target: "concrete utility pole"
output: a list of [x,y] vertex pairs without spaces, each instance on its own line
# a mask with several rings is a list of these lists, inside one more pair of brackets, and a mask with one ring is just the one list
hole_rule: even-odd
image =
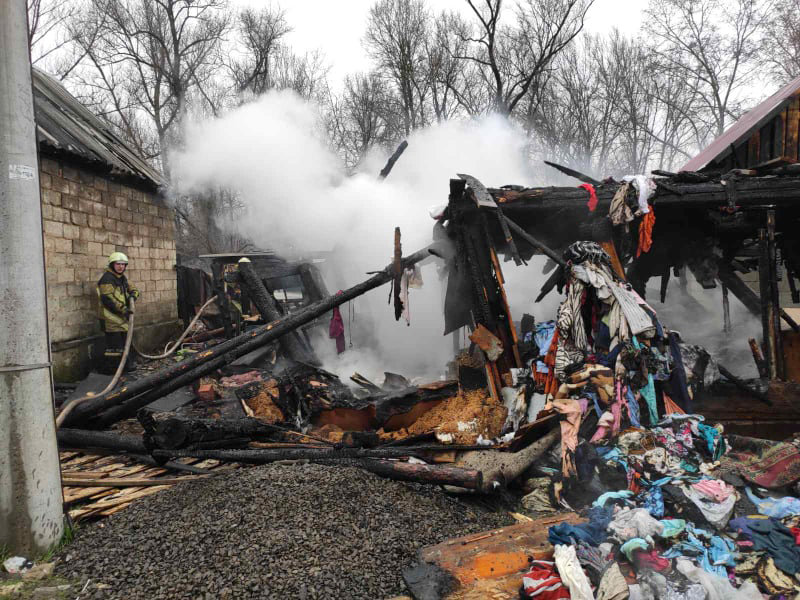
[[48,334],[40,194],[26,8],[26,0],[0,0],[0,545],[12,553],[32,557],[47,550],[60,540],[63,530],[63,513],[58,451],[56,442]]

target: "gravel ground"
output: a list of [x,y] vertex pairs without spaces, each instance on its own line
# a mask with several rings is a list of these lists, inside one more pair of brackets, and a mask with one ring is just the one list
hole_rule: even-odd
[[455,499],[436,488],[387,480],[356,468],[309,465],[270,465],[242,470],[208,480],[195,481],[140,499],[120,513],[79,531],[76,540],[62,551],[56,573],[81,581],[90,578],[100,586],[91,585],[80,598],[196,598],[357,599],[382,600],[405,592],[401,572],[415,560],[417,549],[453,537],[509,524],[510,518]]

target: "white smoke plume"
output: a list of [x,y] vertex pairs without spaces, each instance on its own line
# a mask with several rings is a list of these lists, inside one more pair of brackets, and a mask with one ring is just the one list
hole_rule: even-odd
[[[526,138],[503,118],[492,116],[470,122],[449,122],[412,133],[408,148],[384,182],[376,177],[386,158],[374,156],[363,165],[361,174],[347,177],[343,163],[319,134],[317,110],[290,91],[272,92],[221,117],[192,123],[187,129],[184,150],[172,158],[174,183],[179,194],[221,188],[237,191],[247,209],[235,227],[262,248],[287,256],[323,250],[333,250],[322,270],[330,291],[354,285],[366,278],[365,272],[380,269],[391,261],[394,227],[401,227],[404,254],[410,254],[430,243],[433,223],[428,209],[447,202],[449,179],[467,172],[492,187],[510,183],[533,185],[533,174],[525,157]],[[434,264],[423,267],[424,289],[410,291],[411,325],[394,321],[392,307],[387,305],[389,286],[380,287],[341,309],[349,339],[352,334],[353,348],[336,358],[332,340],[317,340],[315,348],[326,360],[326,366],[346,378],[356,369],[380,383],[384,369],[412,376],[439,376],[452,353],[452,340],[443,336],[442,287]],[[531,266],[522,278],[538,291],[542,269]],[[348,316],[354,310],[355,322]]]

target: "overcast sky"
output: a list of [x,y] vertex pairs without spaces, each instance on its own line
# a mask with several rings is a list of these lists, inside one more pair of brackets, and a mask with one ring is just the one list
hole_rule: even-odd
[[[335,85],[348,73],[367,70],[370,65],[361,43],[368,11],[374,0],[287,0],[279,4],[286,10],[287,19],[293,30],[288,39],[291,46],[299,53],[320,49],[324,50],[331,68],[331,82]],[[587,15],[586,30],[593,32],[604,32],[615,26],[632,34],[640,25],[646,0],[596,0]],[[428,0],[428,5],[436,11],[447,10],[469,11],[465,0]],[[257,8],[266,4],[266,0],[237,0],[237,4],[248,5]]]

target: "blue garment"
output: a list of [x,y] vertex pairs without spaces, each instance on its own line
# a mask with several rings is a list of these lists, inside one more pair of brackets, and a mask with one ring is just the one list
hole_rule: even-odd
[[795,543],[794,537],[790,530],[777,520],[769,517],[749,516],[730,520],[729,527],[734,531],[740,531],[752,540],[756,551],[765,550],[774,560],[775,566],[791,576],[800,571],[800,549]]
[[612,519],[613,507],[592,507],[588,511],[589,523],[574,525],[563,523],[550,527],[548,531],[548,539],[551,544],[570,545],[582,541],[592,546],[597,546],[607,540],[606,528]]
[[[555,321],[552,320],[535,324],[534,340],[538,347],[540,356],[544,356],[550,347],[555,333],[556,327]],[[536,366],[536,371],[540,373],[549,373],[549,368],[541,361],[537,361]]]
[[646,509],[652,517],[659,519],[663,517],[665,512],[663,492],[659,486],[652,486],[649,490],[642,492],[639,496],[642,503],[642,507]]
[[705,440],[707,448],[715,461],[721,457],[725,450],[725,443],[719,431],[715,428],[698,422],[697,427],[699,435]]
[[662,538],[675,537],[684,531],[687,524],[685,520],[681,519],[664,519],[660,521],[664,528],[660,535]]
[[633,393],[629,386],[626,389],[626,396],[627,402],[629,409],[630,420],[632,425],[638,428],[641,428],[639,405]]
[[800,514],[800,499],[794,497],[788,496],[780,498],[766,498],[762,499],[755,495],[749,487],[746,487],[746,493],[749,498],[756,506],[760,514],[779,519]]
[[584,396],[592,400],[594,405],[595,410],[598,417],[600,417],[603,413],[599,403],[599,395],[593,390],[582,389],[581,392]]
[[673,399],[685,412],[689,413],[693,412],[693,405],[692,400],[688,392],[688,383],[686,371],[684,366],[680,349],[678,336],[674,332],[669,334],[669,347],[673,362],[673,367],[670,379],[670,383],[675,396]]
[[623,491],[609,492],[604,493],[600,496],[593,502],[592,506],[599,507],[604,507],[608,500],[615,499],[622,499],[627,501],[629,498],[633,496],[633,492],[629,490],[621,490]]
[[[655,424],[658,420],[657,411],[657,404],[653,379],[652,375],[648,373],[648,381],[646,385],[639,389],[647,404],[651,424]],[[637,336],[632,336],[632,341],[635,348],[640,350],[641,346],[636,337]]]
[[662,554],[665,558],[676,558],[682,556],[691,556],[696,558],[699,564],[705,571],[721,577],[727,578],[726,566],[735,566],[735,560],[736,554],[733,542],[712,534],[705,530],[697,528],[690,523],[683,521],[685,525],[684,530],[686,539],[675,544]]

